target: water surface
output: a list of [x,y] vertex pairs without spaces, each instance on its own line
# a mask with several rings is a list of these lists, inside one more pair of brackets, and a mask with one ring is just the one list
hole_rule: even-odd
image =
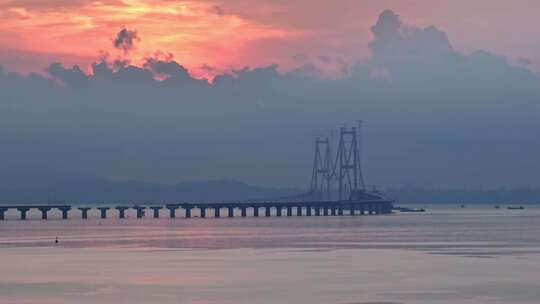
[[246,218],[136,219],[132,213],[126,220],[92,218],[85,221],[78,219],[78,211],[72,211],[72,219],[65,221],[59,220],[59,214],[51,214],[51,220],[41,221],[37,212],[27,221],[16,220],[17,214],[11,213],[8,220],[0,222],[0,303],[268,303],[328,303],[343,304],[398,303],[540,303],[540,209],[530,208],[524,211],[497,209],[481,206],[469,208],[430,208],[426,214],[399,214],[387,216]]

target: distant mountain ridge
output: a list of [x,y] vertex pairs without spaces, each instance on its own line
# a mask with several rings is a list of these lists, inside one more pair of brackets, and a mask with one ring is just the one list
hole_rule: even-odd
[[540,189],[501,189],[483,190],[449,189],[445,190],[429,189],[389,189],[384,192],[386,194],[400,204],[405,203],[440,204],[540,204]]
[[0,190],[0,203],[35,202],[54,202],[85,203],[113,202],[138,203],[168,203],[186,201],[223,201],[257,199],[269,199],[297,194],[302,190],[289,188],[274,188],[249,185],[241,182],[228,180],[182,182],[175,184],[164,184],[135,181],[114,181],[95,178],[97,179],[77,179],[59,182],[49,186],[41,187],[30,187],[14,190]]
[[[304,192],[304,189],[256,186],[232,180],[192,181],[169,184],[135,181],[115,181],[99,178],[72,178],[61,179],[39,186],[34,184],[14,189],[6,187],[0,189],[0,204],[15,203],[68,203],[72,204],[83,203],[153,203],[160,204],[187,201],[211,202],[222,201],[233,201],[254,199],[273,199],[296,195]],[[427,189],[389,189],[382,191],[385,195],[394,200],[399,204],[470,204],[474,203],[495,204],[508,204],[513,203],[533,204],[540,203],[540,189],[512,189],[478,190],[449,189],[445,190]]]

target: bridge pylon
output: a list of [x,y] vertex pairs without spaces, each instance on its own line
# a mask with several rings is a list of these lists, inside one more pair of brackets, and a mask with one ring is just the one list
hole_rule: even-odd
[[330,147],[330,141],[328,137],[324,138],[326,139],[316,138],[315,145],[315,151],[314,156],[312,178],[310,191],[314,200],[331,200],[332,194],[332,159]]
[[361,158],[359,146],[359,130],[361,127],[361,121],[358,122],[358,127],[352,127],[349,129],[345,127],[340,127],[340,135],[337,152],[336,165],[338,184],[338,198],[340,202],[347,197],[352,192],[356,192],[360,190],[365,191],[365,186],[361,166]]

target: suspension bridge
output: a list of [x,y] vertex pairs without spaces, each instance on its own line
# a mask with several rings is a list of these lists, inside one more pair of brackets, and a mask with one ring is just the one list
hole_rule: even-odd
[[[41,219],[48,219],[48,213],[52,210],[60,210],[62,219],[68,219],[71,211],[78,210],[82,219],[88,219],[90,212],[97,212],[99,218],[104,219],[109,216],[110,211],[114,211],[119,219],[126,218],[128,210],[133,209],[138,219],[148,216],[155,218],[165,215],[160,210],[166,210],[169,218],[182,217],[186,218],[197,217],[203,218],[210,217],[218,218],[223,216],[232,217],[309,216],[379,215],[392,213],[393,201],[384,197],[378,190],[367,191],[362,172],[360,148],[361,144],[361,121],[357,121],[357,126],[349,127],[344,126],[339,129],[339,136],[335,153],[333,153],[333,139],[329,137],[324,138],[316,137],[311,182],[309,191],[292,196],[278,198],[220,202],[186,202],[158,205],[100,205],[95,207],[65,204],[56,204],[0,205],[0,220],[4,220],[6,212],[12,209],[18,212],[21,220],[27,220],[30,210],[38,210],[41,214]],[[151,210],[151,215],[147,214],[146,210]]]

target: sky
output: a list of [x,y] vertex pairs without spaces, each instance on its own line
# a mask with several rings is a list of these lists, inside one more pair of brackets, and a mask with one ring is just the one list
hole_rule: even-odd
[[[371,38],[370,27],[383,9],[393,9],[405,17],[411,25],[422,26],[435,25],[453,38],[453,45],[462,52],[470,52],[477,49],[487,49],[540,71],[540,42],[536,38],[539,24],[536,13],[540,8],[540,2],[533,0],[466,0],[443,1],[419,0],[348,0],[326,1],[298,0],[291,1],[265,0],[242,1],[236,0],[192,0],[184,1],[162,0],[61,0],[57,1],[37,0],[0,0],[0,59],[5,66],[20,72],[42,72],[51,61],[61,61],[70,64],[78,64],[89,73],[92,62],[107,54],[114,58],[119,57],[130,60],[135,65],[141,65],[145,58],[159,51],[170,53],[196,76],[211,78],[219,73],[249,66],[279,65],[281,70],[289,70],[307,63],[315,64],[325,71],[327,77],[339,76],[343,65],[364,62],[370,55],[367,44]],[[139,39],[129,54],[114,47],[112,41],[121,29],[136,31]]]
[[64,1],[0,0],[0,148],[2,187],[14,188],[85,177],[170,183],[195,180],[232,179],[265,186],[305,187],[309,184],[315,136],[326,136],[329,129],[363,119],[363,161],[367,183],[387,187],[459,188],[540,187],[540,79],[538,75],[539,47],[535,12],[540,5],[537,1],[319,1],[156,1]]

